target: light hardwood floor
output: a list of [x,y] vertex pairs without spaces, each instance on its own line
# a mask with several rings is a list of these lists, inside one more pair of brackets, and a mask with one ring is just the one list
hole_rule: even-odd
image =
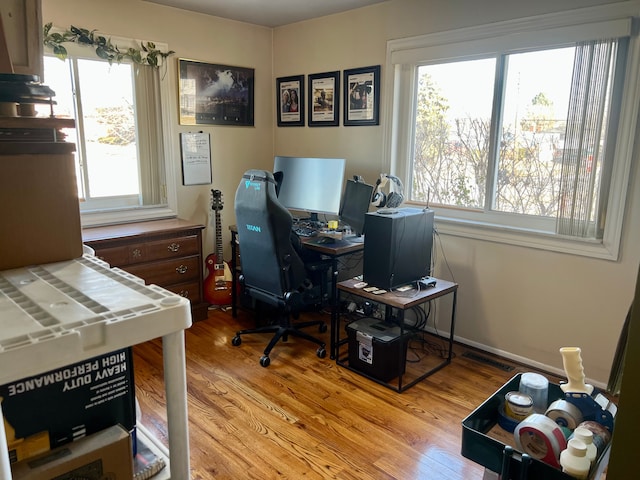
[[[503,359],[496,359],[515,368],[510,372],[463,355],[469,349],[456,344],[452,363],[403,393],[397,393],[336,364],[334,360],[316,358],[314,344],[292,338],[285,344],[279,343],[271,354],[271,366],[263,369],[258,361],[267,341],[267,336],[245,337],[239,347],[231,346],[231,339],[237,329],[254,326],[253,316],[241,311],[235,320],[228,311],[211,310],[208,320],[196,323],[186,331],[186,357],[192,479],[331,479],[425,479],[470,480],[483,478],[484,468],[461,456],[461,421],[477,406],[517,373],[531,370]],[[162,369],[161,342],[157,340],[134,347],[136,387],[144,425],[167,445],[166,419]],[[425,357],[436,353],[420,351]]]

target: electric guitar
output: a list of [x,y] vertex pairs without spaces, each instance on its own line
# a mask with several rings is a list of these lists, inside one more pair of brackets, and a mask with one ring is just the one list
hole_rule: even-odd
[[215,230],[214,253],[208,255],[205,262],[208,272],[207,276],[204,281],[204,296],[206,301],[212,305],[231,305],[232,282],[231,271],[227,264],[223,259],[223,252],[221,234],[221,217],[220,212],[223,208],[222,195],[221,190],[212,190],[212,208],[215,213]]

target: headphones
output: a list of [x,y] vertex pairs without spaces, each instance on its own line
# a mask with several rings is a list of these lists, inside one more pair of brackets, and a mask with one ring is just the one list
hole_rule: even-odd
[[[380,178],[376,182],[376,189],[373,195],[371,202],[372,205],[378,208],[384,207],[395,208],[399,206],[404,200],[403,189],[403,185],[400,179],[396,176],[385,174],[380,174]],[[391,180],[389,189],[390,191],[388,195],[384,193],[383,189],[389,181]]]

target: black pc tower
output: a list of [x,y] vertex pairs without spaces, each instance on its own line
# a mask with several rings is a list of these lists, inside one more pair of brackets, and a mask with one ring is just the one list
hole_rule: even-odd
[[433,233],[434,214],[433,210],[426,208],[422,209],[409,207],[404,208],[388,209],[367,213],[365,217],[365,235],[363,269],[363,280],[370,285],[389,290],[414,282],[425,276],[430,276]]

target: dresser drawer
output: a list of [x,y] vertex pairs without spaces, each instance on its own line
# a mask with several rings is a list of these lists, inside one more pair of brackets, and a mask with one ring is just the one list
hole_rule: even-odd
[[100,248],[96,249],[95,254],[97,257],[106,262],[113,267],[120,267],[129,263],[129,246],[120,246],[118,247],[104,248]]
[[195,281],[165,286],[164,288],[188,299],[189,299],[192,304],[197,304],[201,302],[201,295],[198,280],[193,280]]
[[135,244],[128,246],[128,264],[134,264],[165,259],[183,257],[193,255],[198,255],[200,250],[200,239],[196,235],[192,236],[169,238],[139,244]]
[[200,256],[196,256],[160,261],[147,264],[130,265],[123,268],[130,273],[144,279],[146,283],[163,286],[186,282],[192,280],[197,280],[200,274]]

